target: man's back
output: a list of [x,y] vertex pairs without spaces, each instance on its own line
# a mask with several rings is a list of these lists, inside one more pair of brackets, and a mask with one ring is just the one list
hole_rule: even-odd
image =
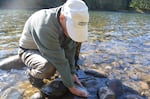
[[46,35],[46,36],[49,34],[43,34],[46,33],[48,30],[50,34],[51,33],[56,33],[55,35],[56,37],[56,34],[61,34],[59,30],[61,30],[59,25],[58,23],[57,16],[56,16],[58,8],[55,8],[51,9],[45,9],[38,11],[31,15],[27,21],[26,22],[23,30],[22,35],[19,42],[19,46],[27,49],[38,49],[37,44],[36,46],[35,40],[32,34],[35,32],[38,33],[40,33],[41,29],[43,31],[42,35]]

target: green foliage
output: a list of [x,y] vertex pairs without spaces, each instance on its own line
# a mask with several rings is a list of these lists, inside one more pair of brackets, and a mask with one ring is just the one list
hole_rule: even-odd
[[[95,10],[128,10],[129,6],[133,8],[139,9],[142,10],[150,10],[150,0],[84,0],[88,6],[90,8],[88,9]],[[10,7],[19,8],[49,8],[59,6],[63,4],[66,0],[0,0],[0,8],[12,8]]]
[[150,0],[132,0],[130,4],[130,7],[141,9],[150,10]]

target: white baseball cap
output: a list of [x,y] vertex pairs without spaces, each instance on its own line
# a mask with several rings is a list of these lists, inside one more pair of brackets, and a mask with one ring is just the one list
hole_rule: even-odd
[[66,18],[66,26],[68,34],[72,40],[76,41],[77,42],[82,42],[87,40],[88,38],[88,27],[89,17],[88,8],[86,4],[85,5],[84,1],[80,0],[67,0],[63,7],[62,13],[63,13]]

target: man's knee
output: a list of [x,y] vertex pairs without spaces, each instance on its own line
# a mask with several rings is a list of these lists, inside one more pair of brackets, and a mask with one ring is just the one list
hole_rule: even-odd
[[33,68],[30,70],[30,74],[35,77],[38,78],[42,79],[46,78],[46,79],[51,77],[55,74],[56,70],[56,68],[51,64],[47,61],[42,62],[39,66],[35,67],[37,68]]
[[29,69],[29,73],[33,76],[37,78],[43,79],[44,78],[49,78],[47,77],[53,76],[56,70],[54,66],[44,57],[43,57],[39,51],[35,50],[29,50],[25,52],[22,54],[22,55],[24,62],[25,66],[26,64]]

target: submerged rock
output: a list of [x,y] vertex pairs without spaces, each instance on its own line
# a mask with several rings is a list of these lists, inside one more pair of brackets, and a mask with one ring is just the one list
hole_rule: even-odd
[[44,99],[44,96],[41,92],[37,92],[31,96],[30,99]]
[[115,93],[116,97],[117,97],[121,96],[124,92],[122,82],[121,81],[117,79],[114,79],[109,81],[105,84],[109,87],[107,88],[109,88]]
[[[95,74],[97,75],[101,75],[98,72],[94,71],[88,71],[88,74],[87,71],[79,70],[77,73],[79,77],[79,79],[83,85],[89,93],[90,94],[88,98],[86,99],[136,99],[131,97],[137,96],[137,99],[145,99],[138,94],[139,93],[135,94],[134,90],[132,90],[124,85],[123,85],[121,81],[117,79],[113,79],[111,80],[102,76],[95,76]],[[48,99],[85,99],[85,98],[73,95],[74,94],[71,94],[63,84],[61,79],[55,79],[55,80],[49,83],[42,88],[41,91],[45,97],[48,97]],[[129,93],[128,90],[130,90],[131,91]],[[81,86],[80,88],[82,88]],[[103,78],[100,78],[101,77]]]
[[97,72],[93,70],[85,70],[84,72],[88,75],[93,75],[91,76],[102,78],[106,78],[107,77],[106,74],[102,74]]
[[0,69],[6,70],[15,69],[20,69],[24,67],[25,66],[21,60],[18,55],[15,55],[4,59],[0,61]]
[[99,99],[116,99],[116,95],[115,94],[110,88],[106,87],[101,87],[98,92],[98,95]]
[[61,79],[56,79],[51,82],[45,85],[41,88],[41,91],[44,95],[52,98],[53,96],[53,98],[56,97],[60,97],[64,95],[67,91],[67,89],[64,85]]

